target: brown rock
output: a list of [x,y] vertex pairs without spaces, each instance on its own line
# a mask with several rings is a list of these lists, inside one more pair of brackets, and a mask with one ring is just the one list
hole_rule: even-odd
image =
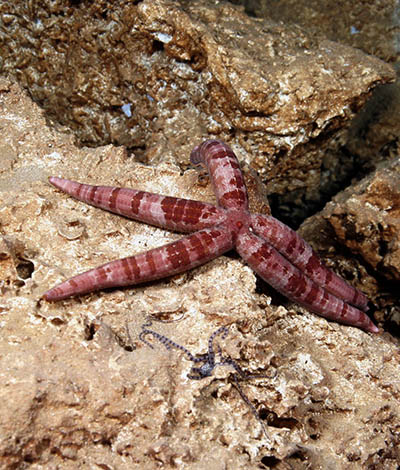
[[[40,110],[17,87],[3,80],[0,98],[0,125],[9,132],[1,134],[0,144],[13,150],[12,164],[3,170],[0,186],[0,219],[3,241],[0,260],[2,278],[0,360],[0,463],[2,468],[82,468],[155,469],[160,467],[196,470],[207,468],[257,469],[263,464],[277,468],[313,468],[362,469],[369,465],[389,467],[399,460],[397,432],[399,413],[398,346],[390,335],[372,336],[357,329],[330,323],[294,305],[289,309],[270,305],[271,298],[258,292],[254,273],[239,260],[224,256],[197,269],[170,279],[132,288],[102,292],[53,304],[37,301],[44,290],[65,277],[109,260],[160,245],[180,236],[131,221],[82,204],[55,190],[45,180],[50,173],[95,183],[124,184],[185,197],[213,199],[209,186],[200,185],[196,171],[181,172],[169,163],[153,169],[133,162],[121,148],[77,149],[69,137],[48,129]],[[265,377],[239,382],[243,391],[263,419],[267,434],[235,388],[230,367],[217,367],[213,376],[197,381],[186,378],[192,365],[178,350],[166,351],[156,340],[152,350],[137,339],[143,323],[150,313],[171,323],[153,321],[153,328],[189,349],[194,354],[206,352],[209,337],[220,325],[230,325],[228,337],[218,342],[224,354],[236,360],[245,371]],[[20,260],[26,260],[31,268],[19,267]]]
[[[244,3],[247,13],[272,21],[282,22],[286,25],[293,24],[305,29],[310,37],[327,39],[360,49],[366,53],[373,55],[392,64],[398,70],[399,51],[398,42],[399,20],[399,6],[397,0],[360,0],[356,2],[350,0],[338,2],[334,0],[284,0],[277,2],[266,0],[239,0],[234,3]],[[372,96],[351,123],[348,132],[341,132],[323,148],[320,188],[314,194],[306,193],[306,201],[313,206],[308,209],[308,215],[320,209],[332,196],[346,187],[352,178],[360,178],[376,168],[378,163],[399,155],[400,145],[399,139],[400,131],[400,83],[397,72],[397,79],[395,83],[374,89]],[[274,205],[280,206],[282,214],[284,210],[288,221],[293,215],[293,211],[299,211],[301,205],[296,200],[296,193],[292,194],[282,193]]]
[[361,255],[364,260],[380,274],[391,280],[400,280],[400,156],[389,162],[358,184],[334,198],[334,202],[330,203],[324,211],[324,215],[334,229],[339,240],[354,252]]
[[[397,332],[400,323],[397,284],[400,278],[400,204],[400,179],[399,174],[400,158],[398,157],[381,165],[379,169],[358,183],[340,193],[318,214],[310,218],[304,223],[299,231],[325,259],[328,264],[368,295],[375,305],[375,318],[382,322],[390,329]],[[351,258],[348,253],[343,253],[343,246],[347,246],[355,256]]]
[[198,0],[174,2],[166,0],[146,0],[139,2],[112,2],[100,0],[89,3],[58,0],[31,9],[25,1],[5,2],[0,6],[0,14],[7,28],[2,34],[3,69],[15,77],[44,108],[48,118],[69,128],[84,144],[97,145],[112,143],[129,146],[142,161],[174,161],[185,168],[193,144],[212,134],[226,140],[270,183],[268,192],[280,195],[289,208],[280,208],[295,220],[304,215],[304,202],[321,200],[321,193],[332,193],[332,166],[341,167],[342,163],[325,159],[327,147],[365,102],[373,88],[394,79],[394,72],[387,64],[356,49],[309,35],[298,27],[248,17],[241,10],[226,3]]
[[266,0],[243,0],[247,4],[252,4],[251,13],[261,17],[266,17],[278,22],[293,23],[303,26],[310,34],[325,37],[333,41],[350,45],[389,62],[394,62],[398,54],[397,43],[398,37],[396,29],[398,25],[398,4],[396,0],[361,0],[354,2],[350,0],[339,2],[332,0],[326,0],[322,2],[318,0],[283,0],[278,3],[271,3]]

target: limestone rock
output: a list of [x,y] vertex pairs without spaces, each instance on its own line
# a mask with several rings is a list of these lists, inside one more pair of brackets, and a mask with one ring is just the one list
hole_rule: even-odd
[[[396,332],[400,323],[400,312],[396,286],[400,278],[400,242],[399,238],[400,228],[399,196],[400,180],[399,176],[400,160],[398,157],[383,164],[374,172],[363,180],[340,193],[319,213],[307,220],[299,230],[300,234],[312,243],[313,247],[324,256],[326,262],[368,295],[375,305],[375,317],[389,326],[392,322],[393,331]],[[346,255],[340,246],[347,246],[349,251]],[[352,259],[347,255],[350,251],[355,255]],[[334,245],[331,240],[336,240]]]
[[[352,178],[361,178],[376,168],[379,163],[389,158],[393,158],[400,153],[400,103],[399,56],[399,32],[400,22],[398,0],[360,0],[356,2],[350,0],[338,2],[334,0],[283,0],[276,2],[265,0],[238,0],[249,14],[272,21],[282,22],[286,25],[294,24],[306,30],[311,37],[327,39],[360,49],[366,53],[371,54],[393,65],[397,72],[396,83],[376,88],[371,97],[352,121],[348,130],[340,133],[322,150],[324,154],[321,175],[320,197],[307,197],[308,204],[313,203],[314,212],[320,210],[333,195],[345,188]],[[297,209],[295,204],[290,204],[294,199],[295,194],[281,194],[274,205],[284,208],[287,200],[288,221],[290,209]],[[313,208],[309,206],[308,213],[313,214]]]
[[283,0],[278,4],[270,3],[266,0],[243,0],[247,11],[257,16],[270,18],[276,21],[282,21],[286,23],[294,23],[302,26],[311,34],[318,36],[323,36],[333,41],[350,45],[389,62],[395,61],[398,54],[397,44],[398,34],[396,27],[399,21],[398,12],[398,4],[396,0],[361,0],[357,2],[348,1],[338,2],[334,0],[326,0],[322,3],[318,0]]
[[90,3],[59,0],[31,5],[20,0],[0,4],[0,16],[7,27],[0,35],[3,69],[16,78],[45,110],[47,117],[73,131],[83,143],[93,145],[113,143],[128,146],[141,160],[150,162],[175,161],[183,168],[187,165],[189,152],[193,144],[208,136],[217,136],[227,141],[269,184],[269,192],[279,195],[280,213],[297,221],[305,213],[304,202],[319,203],[321,194],[334,192],[337,182],[330,176],[345,163],[326,157],[326,150],[335,135],[338,143],[342,132],[376,86],[394,79],[394,72],[387,64],[356,49],[310,35],[298,27],[249,17],[240,9],[223,2],[200,0],[183,1],[145,0],[140,2],[96,0]]
[[378,170],[354,187],[343,192],[335,198],[333,202],[329,204],[324,212],[324,216],[332,226],[339,240],[354,252],[361,255],[367,263],[382,275],[391,280],[400,281],[400,156],[393,160],[389,161]]
[[[57,191],[46,182],[46,175],[55,174],[92,182],[127,185],[180,196],[212,200],[211,188],[202,184],[194,170],[182,174],[171,163],[152,168],[134,162],[123,149],[110,146],[96,149],[75,148],[71,137],[49,129],[40,110],[14,84],[0,80],[0,125],[9,132],[1,134],[0,147],[8,149],[8,163],[3,167],[0,182],[0,218],[2,242],[0,246],[1,300],[0,379],[0,462],[2,468],[32,468],[90,469],[95,468],[141,469],[172,468],[196,470],[211,469],[257,469],[263,465],[278,468],[314,468],[361,469],[369,465],[392,467],[398,459],[399,388],[398,373],[400,360],[397,342],[388,334],[371,336],[357,329],[328,322],[295,305],[272,306],[268,286],[257,286],[255,274],[237,258],[223,257],[190,272],[168,279],[131,288],[102,292],[53,304],[38,301],[43,291],[64,278],[105,261],[163,244],[180,236],[131,221],[82,204]],[[154,350],[137,340],[142,325],[149,315],[154,315],[153,328],[197,354],[206,352],[209,337],[220,325],[229,325],[229,335],[218,343],[223,353],[238,362],[244,370],[261,377],[239,382],[243,393],[258,412],[257,418],[235,388],[230,367],[217,367],[213,376],[199,381],[186,378],[192,365],[180,351],[167,351],[153,339]]]

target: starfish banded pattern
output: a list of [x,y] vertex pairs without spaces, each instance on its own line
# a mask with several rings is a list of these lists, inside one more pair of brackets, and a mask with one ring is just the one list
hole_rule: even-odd
[[359,327],[376,334],[379,330],[365,313],[368,309],[368,299],[363,293],[350,285],[323,264],[311,247],[294,231],[273,217],[250,213],[246,188],[237,157],[229,146],[219,140],[208,140],[194,148],[191,154],[191,163],[207,167],[217,201],[216,206],[202,202],[160,195],[132,189],[88,185],[56,177],[48,178],[52,185],[79,200],[92,205],[145,223],[180,232],[194,232],[172,243],[129,257],[113,261],[78,275],[48,290],[43,296],[46,301],[55,301],[106,288],[133,285],[174,275],[201,265],[234,248],[247,263],[261,278],[287,297],[326,318],[342,323]]

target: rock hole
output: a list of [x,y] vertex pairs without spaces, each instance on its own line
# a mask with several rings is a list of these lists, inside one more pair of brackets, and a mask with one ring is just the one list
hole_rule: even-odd
[[164,49],[164,45],[161,41],[157,40],[153,40],[152,47],[152,52],[154,53],[159,51],[163,51]]
[[307,422],[308,434],[311,440],[316,440],[319,438],[319,434],[318,430],[319,426],[318,422],[316,421],[312,418],[311,418],[307,420]]
[[34,270],[34,265],[31,261],[18,257],[16,261],[16,270],[18,274],[18,276],[22,279],[27,279],[31,277]]
[[269,426],[277,428],[285,428],[292,429],[298,426],[298,421],[295,419],[290,417],[284,418],[286,417],[278,417],[277,414],[270,410],[265,409],[259,413],[260,419],[266,420],[268,425]]
[[130,352],[132,352],[137,348],[132,345],[132,344],[124,342],[121,342],[121,345],[125,351]]
[[303,461],[307,460],[307,458],[302,452],[298,451],[297,451],[290,455],[291,458],[301,460],[299,461]]
[[111,449],[112,444],[111,440],[108,438],[107,437],[103,437],[100,442],[103,446],[110,447]]
[[267,420],[270,412],[268,409],[261,409],[259,412],[259,418],[262,420]]
[[31,453],[30,453],[24,456],[24,462],[29,463],[34,463],[35,460]]
[[265,468],[270,468],[268,469],[275,468],[280,462],[281,461],[273,456],[265,456],[261,459],[261,463],[264,467]]
[[94,323],[90,323],[90,324],[85,325],[84,335],[86,340],[89,341],[93,340],[94,337],[97,330],[96,326]]

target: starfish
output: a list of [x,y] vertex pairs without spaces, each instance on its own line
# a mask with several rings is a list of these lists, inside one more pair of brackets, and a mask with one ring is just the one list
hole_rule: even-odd
[[113,261],[78,275],[47,291],[43,296],[46,301],[55,301],[106,288],[133,285],[174,275],[201,265],[235,248],[238,253],[261,278],[287,297],[326,318],[361,328],[376,334],[379,330],[365,313],[368,309],[368,299],[363,293],[350,285],[324,265],[312,248],[294,231],[273,217],[249,212],[247,191],[237,157],[229,146],[219,140],[207,140],[194,148],[191,154],[191,162],[195,165],[202,165],[207,168],[217,200],[217,206],[203,202],[166,196],[130,189],[102,186],[93,186],[55,177],[48,178],[52,185],[77,199],[92,205],[145,223],[180,232],[194,232],[172,243],[129,257]]

